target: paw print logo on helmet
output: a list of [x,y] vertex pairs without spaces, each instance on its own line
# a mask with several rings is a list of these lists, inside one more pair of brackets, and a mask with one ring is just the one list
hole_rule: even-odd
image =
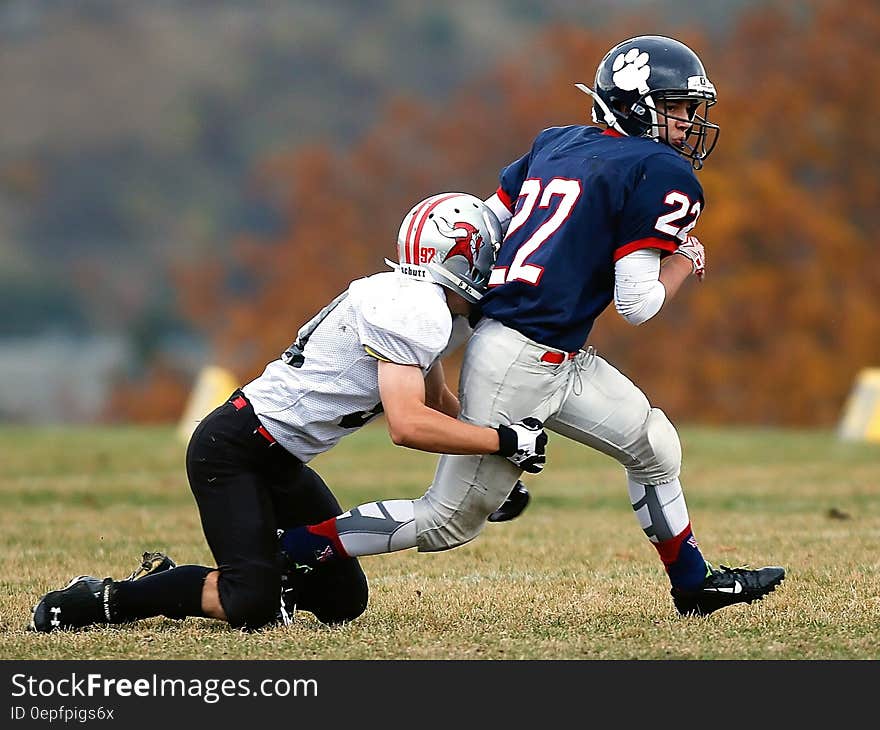
[[612,79],[614,84],[621,89],[627,91],[647,91],[648,87],[646,82],[650,76],[651,70],[649,63],[649,54],[634,47],[623,53],[618,54],[614,60],[612,66],[613,75]]
[[502,236],[500,224],[494,213],[477,197],[464,193],[450,192],[432,196],[421,201],[411,208],[402,221],[397,240],[398,264],[385,259],[387,263],[409,278],[437,283],[457,293],[470,302],[478,301],[486,289],[490,272],[495,261]]

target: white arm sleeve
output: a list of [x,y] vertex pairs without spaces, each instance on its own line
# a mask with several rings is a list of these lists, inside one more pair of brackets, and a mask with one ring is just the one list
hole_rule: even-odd
[[660,264],[660,250],[647,248],[635,251],[619,259],[615,265],[615,279],[614,296],[615,306],[620,315],[633,325],[640,325],[654,316],[661,308],[665,300],[666,289],[659,280]]
[[506,233],[512,214],[505,204],[501,200],[496,193],[484,201],[484,202],[495,214],[498,219],[502,229],[502,233]]

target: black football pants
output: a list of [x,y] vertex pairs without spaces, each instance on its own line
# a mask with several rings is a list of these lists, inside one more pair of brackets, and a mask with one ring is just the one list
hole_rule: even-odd
[[[202,420],[191,437],[186,456],[187,476],[198,507],[205,536],[220,572],[218,585],[221,603],[231,626],[255,629],[275,621],[280,606],[281,570],[276,529],[320,522],[343,513],[338,502],[319,475],[269,438],[240,389]],[[297,575],[294,584],[297,609],[312,611],[318,619],[328,624],[354,619],[366,609],[368,595],[367,580],[356,558],[330,562],[306,575]]]

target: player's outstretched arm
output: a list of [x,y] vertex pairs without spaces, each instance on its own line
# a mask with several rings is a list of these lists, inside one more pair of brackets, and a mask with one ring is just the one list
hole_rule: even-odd
[[390,436],[394,444],[428,452],[451,454],[497,454],[505,457],[525,471],[538,474],[544,467],[547,436],[539,419],[530,418],[509,426],[502,424],[496,427],[481,427],[458,420],[431,408],[426,403],[425,382],[421,369],[416,366],[404,365],[380,361],[378,367],[380,395]]
[[477,426],[459,421],[426,405],[426,391],[425,382],[421,369],[416,366],[379,362],[379,388],[388,430],[392,441],[397,445],[429,452],[456,454],[486,454],[495,452],[499,447],[499,437],[495,429]]

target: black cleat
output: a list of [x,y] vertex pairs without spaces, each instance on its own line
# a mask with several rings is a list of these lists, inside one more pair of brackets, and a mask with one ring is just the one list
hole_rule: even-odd
[[165,554],[157,551],[153,552],[145,551],[142,556],[142,563],[124,580],[129,581],[138,580],[148,576],[160,573],[170,569],[176,567],[176,563],[171,558]]
[[33,611],[30,629],[39,632],[47,632],[80,628],[95,624],[105,624],[110,622],[109,608],[112,598],[113,582],[111,578],[100,579],[93,576],[76,576],[62,589],[49,592],[38,602]]
[[721,608],[738,603],[750,604],[770,593],[783,581],[785,574],[784,568],[777,566],[764,567],[756,570],[751,570],[744,567],[730,568],[721,564],[720,569],[711,568],[701,588],[695,591],[689,591],[673,588],[671,592],[676,610],[682,615],[706,616]]
[[518,480],[503,504],[488,517],[488,522],[500,522],[512,520],[520,515],[525,509],[529,503],[530,499],[530,495],[524,484]]

